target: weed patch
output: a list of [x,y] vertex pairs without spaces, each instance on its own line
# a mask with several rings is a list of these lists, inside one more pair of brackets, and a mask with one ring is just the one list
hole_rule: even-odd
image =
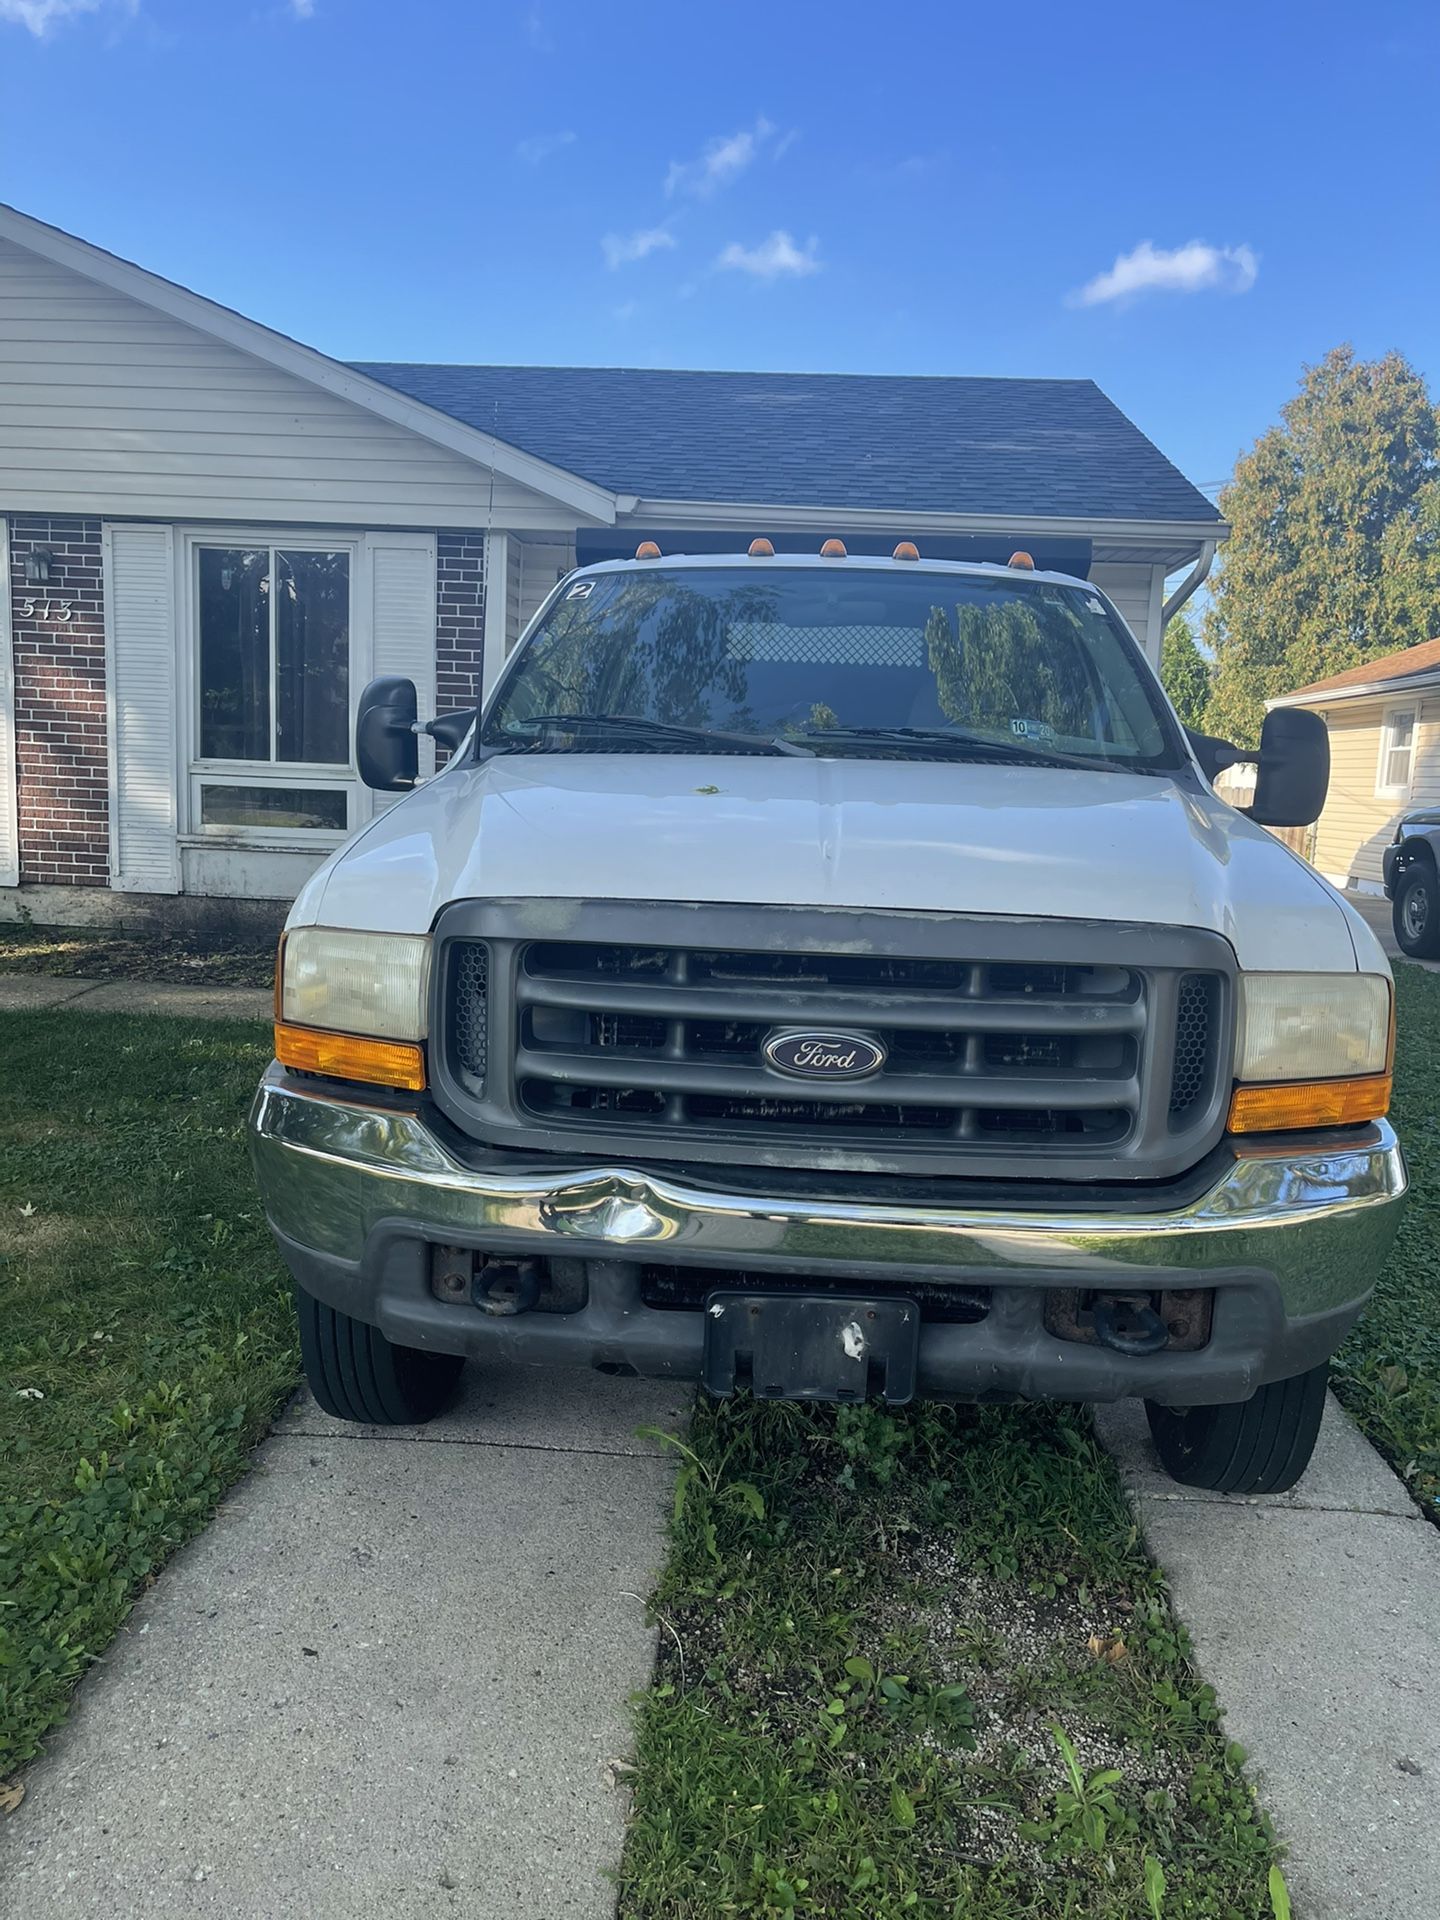
[[1272,1836],[1242,1771],[1243,1754],[1224,1739],[1214,1694],[1191,1669],[1188,1642],[1140,1545],[1116,1475],[1082,1415],[1065,1409],[815,1408],[739,1401],[701,1405],[684,1447],[668,1565],[655,1599],[662,1658],[655,1686],[639,1701],[635,1806],[621,1877],[622,1920],[699,1920],[721,1915],[1007,1920],[1054,1915],[1073,1920],[1257,1920],[1271,1913]]

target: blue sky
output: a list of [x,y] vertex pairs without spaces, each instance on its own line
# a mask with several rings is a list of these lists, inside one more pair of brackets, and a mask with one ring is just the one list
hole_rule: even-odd
[[1435,136],[1440,10],[1428,0],[1366,4],[1034,5],[1017,13],[962,4],[628,4],[363,0],[0,0],[0,197],[341,357],[1093,377],[1201,485],[1217,483],[1294,388],[1301,364],[1346,338],[1368,355],[1398,346],[1440,387],[1440,143]]

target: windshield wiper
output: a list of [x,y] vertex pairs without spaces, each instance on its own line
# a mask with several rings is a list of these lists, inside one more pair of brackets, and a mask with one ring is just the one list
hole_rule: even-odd
[[[720,745],[744,752],[814,757],[813,749],[782,737],[741,733],[668,722],[643,717],[603,713],[560,713],[533,715],[524,724],[541,729],[598,730],[631,735],[654,741],[666,739],[691,745]],[[514,741],[521,750],[537,750],[540,746],[539,741]],[[505,745],[510,742],[490,740],[484,744],[489,747]]]
[[947,750],[951,757],[968,759],[990,757],[1009,763],[1046,765],[1081,769],[1138,772],[1152,770],[1136,767],[1109,758],[1074,755],[1045,745],[1023,746],[1018,743],[957,729],[912,727],[853,727],[806,729],[805,740],[826,745],[891,746],[916,750],[938,747]]

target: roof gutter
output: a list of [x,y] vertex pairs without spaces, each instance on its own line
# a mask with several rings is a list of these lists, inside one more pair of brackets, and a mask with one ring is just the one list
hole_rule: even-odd
[[1173,594],[1163,603],[1161,619],[1161,630],[1162,634],[1173,616],[1181,609],[1205,580],[1210,572],[1217,549],[1218,541],[1212,537],[1202,543],[1201,552],[1194,566]]

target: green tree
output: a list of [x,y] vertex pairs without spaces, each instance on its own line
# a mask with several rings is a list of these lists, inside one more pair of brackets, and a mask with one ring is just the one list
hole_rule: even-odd
[[1206,729],[1248,745],[1257,740],[1266,697],[1440,634],[1440,468],[1437,464],[1437,415],[1421,375],[1397,352],[1365,362],[1346,344],[1305,369],[1299,391],[1239,464],[1219,504],[1232,529],[1217,570],[1204,635],[1215,660]]
[[1165,690],[1184,726],[1205,731],[1206,712],[1211,692],[1211,669],[1198,644],[1189,616],[1182,609],[1166,624],[1162,642],[1161,677]]

